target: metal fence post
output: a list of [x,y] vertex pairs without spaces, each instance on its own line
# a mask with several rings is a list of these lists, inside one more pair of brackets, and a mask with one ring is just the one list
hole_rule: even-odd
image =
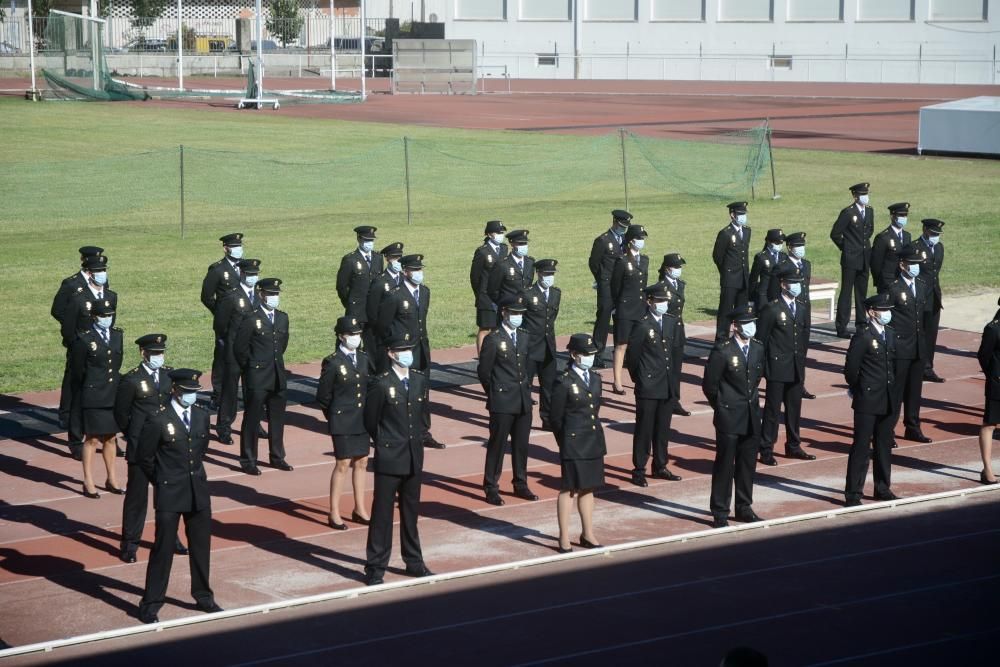
[[773,200],[780,199],[780,194],[777,193],[773,150],[772,149],[772,132],[769,123],[769,117],[765,121],[765,134],[767,142],[768,156],[770,164],[770,172],[771,170]]
[[407,224],[412,225],[411,191],[410,188],[410,169],[409,162],[408,137],[404,136],[403,138],[404,154],[404,164],[405,184],[407,215]]
[[184,173],[184,150],[183,145],[179,145],[179,152],[180,180],[180,230],[182,240],[185,236],[185,196]]
[[626,153],[625,142],[626,129],[622,127],[623,128],[619,128],[620,144],[621,156],[623,172],[624,196],[624,206],[627,211],[629,204],[628,179]]

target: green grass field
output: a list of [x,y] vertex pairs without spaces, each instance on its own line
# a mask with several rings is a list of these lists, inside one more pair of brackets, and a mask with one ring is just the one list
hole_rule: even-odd
[[[557,282],[564,294],[559,332],[590,330],[595,302],[586,263],[592,239],[608,227],[610,209],[624,205],[619,163],[613,161],[616,136],[602,139],[506,132],[477,132],[289,118],[280,114],[155,108],[138,104],[30,103],[2,97],[0,111],[4,121],[0,178],[3,283],[15,293],[5,304],[0,361],[0,393],[49,389],[59,386],[64,358],[57,326],[48,311],[59,280],[78,269],[77,246],[101,244],[110,256],[110,280],[120,297],[119,322],[129,340],[154,330],[169,334],[168,364],[209,368],[211,356],[211,321],[197,296],[207,265],[222,255],[217,237],[234,230],[246,233],[246,256],[263,259],[263,274],[285,280],[281,306],[291,317],[292,333],[287,362],[315,361],[330,352],[333,320],[343,312],[334,289],[339,258],[354,247],[353,227],[364,222],[380,227],[377,248],[396,239],[426,256],[426,281],[433,294],[430,324],[432,346],[443,347],[473,343],[475,326],[467,271],[485,220],[498,216],[511,228],[531,229],[531,255],[560,260]],[[781,200],[771,201],[769,183],[749,211],[757,248],[769,226],[809,232],[808,256],[818,277],[838,277],[837,255],[827,235],[838,211],[849,202],[848,184],[871,180],[878,229],[886,225],[885,204],[903,200],[912,202],[911,220],[934,216],[946,220],[944,289],[955,293],[1000,287],[1000,229],[995,212],[1000,195],[1000,161],[780,150],[774,154]],[[663,253],[679,251],[687,258],[688,320],[710,319],[717,301],[717,275],[709,257],[715,234],[728,218],[724,204],[736,196],[684,195],[655,186],[649,174],[635,173],[630,180],[630,211],[651,231],[646,248],[657,264]],[[407,225],[402,152],[404,134],[418,171],[411,173],[412,225]],[[185,236],[180,238],[179,149],[185,145]],[[705,145],[702,166],[718,148]],[[676,170],[691,176],[698,171],[682,163]],[[131,348],[125,365],[133,366],[138,354]]]

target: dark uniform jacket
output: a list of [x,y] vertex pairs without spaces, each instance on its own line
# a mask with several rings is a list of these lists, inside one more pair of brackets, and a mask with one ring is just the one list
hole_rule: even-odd
[[766,355],[764,373],[768,380],[787,383],[803,381],[804,377],[807,349],[807,338],[806,331],[808,311],[806,303],[799,299],[795,299],[795,313],[793,317],[790,307],[782,296],[771,301],[761,310],[757,328],[756,336],[764,346]]
[[376,332],[381,341],[385,341],[394,336],[409,334],[409,340],[416,342],[420,347],[422,358],[429,362],[430,350],[427,329],[427,316],[429,308],[430,290],[424,285],[418,286],[419,304],[414,300],[410,284],[403,279],[400,285],[382,300],[376,328]]
[[172,384],[169,374],[171,367],[163,365],[159,370],[159,384],[153,382],[154,375],[141,364],[122,376],[118,386],[114,408],[116,422],[126,439],[126,458],[129,463],[138,463],[138,445],[140,436],[145,423],[169,404]]
[[529,342],[529,359],[540,362],[544,361],[546,348],[554,359],[557,353],[555,335],[555,322],[558,316],[561,299],[561,290],[555,286],[548,288],[548,300],[546,301],[542,287],[537,283],[526,292],[527,310],[524,315],[522,328],[530,335]]
[[263,307],[259,305],[241,320],[233,344],[233,353],[237,363],[243,371],[245,387],[278,391],[284,391],[287,387],[287,375],[283,359],[283,355],[288,346],[289,322],[286,312],[275,309],[273,326],[269,320]]
[[509,295],[517,296],[522,294],[526,289],[530,287],[534,278],[534,258],[530,255],[522,259],[523,269],[519,269],[512,253],[503,258],[489,274],[488,283],[488,294],[493,303],[499,303],[504,296]]
[[733,224],[729,224],[718,232],[713,251],[713,260],[720,273],[720,287],[734,288],[738,289],[745,288],[749,289],[749,248],[751,236],[751,228],[747,226],[742,227],[743,238],[741,242],[738,230]]
[[356,367],[338,344],[337,351],[323,359],[321,373],[316,393],[316,399],[327,419],[328,427],[327,432],[333,435],[354,435],[366,433],[364,418],[364,403],[368,388],[369,377],[367,356],[360,350],[356,351]]
[[755,255],[750,274],[750,299],[754,301],[758,309],[762,308],[772,300],[778,296],[779,284],[773,277],[776,268],[789,258],[785,252],[778,251],[776,260],[770,249],[765,249]]
[[925,237],[921,235],[913,246],[918,249],[925,260],[921,266],[920,278],[930,286],[933,298],[932,305],[933,310],[942,310],[942,292],[940,284],[940,270],[943,264],[944,256],[944,246],[940,241],[933,246],[927,243]]
[[531,335],[523,329],[517,329],[516,346],[507,332],[502,326],[489,333],[484,339],[477,368],[478,376],[487,398],[487,408],[489,412],[503,414],[519,414],[530,413],[532,409],[532,402],[527,372],[529,350]]
[[874,211],[870,205],[863,205],[863,212],[855,202],[841,211],[831,230],[830,238],[841,252],[841,267],[861,271],[868,270],[871,250],[871,238],[874,231]]
[[929,352],[925,335],[923,315],[931,309],[932,297],[929,286],[918,277],[915,281],[916,287],[916,297],[902,278],[897,279],[888,289],[893,303],[892,327],[896,337],[895,354],[898,359],[926,359]]
[[673,363],[673,347],[672,340],[677,334],[678,318],[668,312],[661,317],[662,331],[654,316],[648,312],[634,327],[627,346],[624,363],[635,386],[634,393],[637,398],[664,400],[674,397],[670,376],[671,367]]
[[605,438],[599,415],[601,403],[602,387],[600,376],[592,371],[589,375],[590,386],[586,386],[580,375],[571,368],[567,368],[557,379],[553,389],[550,416],[560,453],[560,458],[564,460],[592,459],[605,456],[607,452]]
[[891,226],[877,234],[872,244],[870,266],[874,286],[878,292],[885,291],[895,279],[898,268],[898,252],[900,247],[910,244],[911,240],[910,232],[903,230],[901,243],[895,232],[895,227]]
[[[811,262],[806,259],[795,260],[790,257],[786,257],[782,262],[779,268],[790,265],[798,269],[799,273],[802,277],[802,290],[800,294],[797,298],[805,302],[808,307],[810,303]],[[773,294],[768,301],[775,299],[781,294],[780,279],[776,276],[772,274],[771,281],[771,287],[767,293]],[[777,270],[773,273],[780,273]]]
[[218,303],[214,314],[213,325],[217,338],[224,342],[226,362],[235,364],[234,347],[236,335],[243,318],[250,314],[260,304],[260,298],[254,293],[252,302],[241,286],[225,295]]
[[[85,286],[79,288],[68,300],[61,326],[61,333],[65,347],[70,347],[79,334],[92,328],[94,320],[91,309],[98,300],[89,288]],[[117,294],[105,287],[102,292],[102,300],[109,301],[113,308],[117,308]],[[116,314],[113,318],[112,323],[116,322]]]
[[759,403],[759,384],[763,374],[764,360],[764,349],[759,340],[750,339],[748,353],[745,359],[738,343],[731,337],[724,342],[717,344],[710,354],[703,379],[702,389],[715,412],[713,423],[718,431],[731,434],[746,435],[759,433],[761,426],[761,409]]
[[639,254],[638,261],[630,251],[616,259],[611,278],[611,294],[616,310],[615,314],[618,319],[641,320],[647,310],[646,300],[644,292],[647,283],[649,256]]
[[375,325],[378,321],[380,309],[383,303],[398,286],[402,284],[403,278],[401,272],[393,276],[387,269],[372,282],[367,299],[367,317],[366,322]]
[[237,288],[240,282],[240,275],[238,269],[238,261],[234,264],[226,256],[209,266],[202,285],[201,300],[205,307],[214,313],[218,303],[225,294]]
[[[677,318],[677,334],[672,340],[673,346],[675,350],[682,349],[686,343],[686,336],[683,316],[683,312],[685,301],[685,296],[686,282],[679,279],[671,281],[669,278],[664,278],[662,281],[673,292],[675,297],[668,302],[668,312]],[[676,361],[681,361],[681,359],[676,359]]]
[[616,260],[624,254],[624,241],[609,229],[609,230],[597,237],[594,241],[589,259],[589,268],[600,290],[602,286],[607,288],[610,284],[612,274]]
[[359,248],[343,257],[337,276],[336,288],[339,297],[345,309],[345,315],[356,318],[358,322],[364,323],[368,321],[367,308],[367,301],[370,288],[372,284],[384,270],[382,255],[374,251],[370,255],[370,266]]
[[154,506],[157,511],[184,512],[210,510],[210,497],[207,474],[203,465],[203,458],[208,448],[209,436],[209,412],[197,406],[190,407],[190,431],[185,427],[172,404],[168,405],[146,421],[139,438],[139,464],[154,484]]
[[475,250],[470,268],[470,283],[475,299],[475,307],[482,310],[493,309],[495,305],[489,295],[489,277],[493,270],[508,254],[508,244],[500,244],[497,251],[493,251],[493,246],[488,240]]
[[123,357],[123,333],[121,329],[112,327],[109,331],[110,344],[105,344],[103,337],[92,328],[80,334],[73,343],[70,355],[70,375],[72,383],[80,393],[80,408],[114,408]]
[[53,318],[62,323],[64,315],[70,299],[79,290],[76,288],[86,288],[89,282],[87,277],[81,271],[73,274],[63,279],[58,290],[54,297],[50,312]]
[[992,321],[985,326],[977,356],[982,371],[986,377],[985,394],[987,400],[1000,401],[1000,310],[998,310]]
[[896,337],[892,327],[884,327],[884,340],[870,323],[852,337],[845,360],[844,375],[853,397],[852,409],[863,414],[889,415],[892,411],[893,387],[894,383],[893,370]]
[[377,473],[396,475],[408,475],[423,470],[424,410],[428,409],[428,379],[422,372],[409,369],[409,391],[405,390],[401,381],[393,369],[377,375],[369,384],[364,411],[365,426],[372,440],[374,449],[373,471]]

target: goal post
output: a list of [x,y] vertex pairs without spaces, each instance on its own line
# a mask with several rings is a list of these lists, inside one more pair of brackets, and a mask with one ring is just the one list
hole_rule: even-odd
[[393,39],[393,65],[392,94],[408,93],[477,94],[477,77],[476,40],[450,39]]

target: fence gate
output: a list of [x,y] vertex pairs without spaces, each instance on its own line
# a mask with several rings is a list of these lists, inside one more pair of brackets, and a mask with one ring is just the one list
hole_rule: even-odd
[[393,65],[392,94],[407,93],[476,94],[477,79],[476,50],[476,40],[434,39],[395,39],[393,43]]

